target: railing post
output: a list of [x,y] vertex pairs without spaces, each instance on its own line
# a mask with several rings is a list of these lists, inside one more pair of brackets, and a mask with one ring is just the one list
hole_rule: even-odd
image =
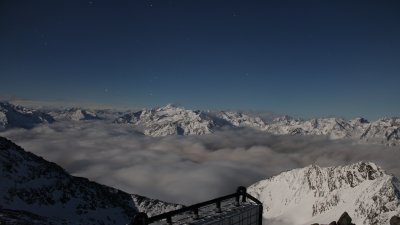
[[172,225],[172,219],[170,215],[168,218],[167,216],[167,221],[168,225]]
[[258,217],[259,220],[258,225],[263,225],[262,221],[263,223],[263,206],[261,203],[259,206],[259,219]]
[[130,224],[131,225],[147,225],[148,223],[147,221],[148,217],[146,213],[140,212],[141,213],[137,213],[134,217]]
[[216,203],[216,213],[221,213],[222,212],[221,207],[221,203],[222,202],[218,201]]
[[242,202],[246,202],[247,192],[245,187],[243,186],[239,186],[237,189],[237,193],[236,202],[238,206],[239,204],[239,197],[242,196]]
[[194,215],[193,219],[194,217],[194,221],[195,220],[199,219],[199,215],[198,208],[195,208],[193,211]]
[[235,206],[238,206],[236,207],[240,206],[240,196],[237,192],[236,194],[235,199]]

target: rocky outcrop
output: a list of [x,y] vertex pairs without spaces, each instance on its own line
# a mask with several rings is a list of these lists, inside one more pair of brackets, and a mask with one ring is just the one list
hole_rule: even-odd
[[337,225],[355,225],[352,223],[352,219],[347,212],[344,212],[341,216],[337,222]]
[[[337,222],[336,221],[332,221],[329,225],[357,225],[352,223],[352,219],[347,212],[344,212],[341,216]],[[396,216],[393,216],[390,220],[390,225],[400,225],[400,217]],[[317,223],[313,223],[315,224],[310,224],[313,225],[321,225]]]
[[398,216],[393,216],[390,220],[390,225],[400,225],[400,217]]
[[[312,165],[304,168],[285,172],[271,178],[255,183],[248,188],[249,193],[263,202],[264,208],[264,213],[263,215],[266,220],[283,220],[294,225],[309,224],[330,221],[334,220],[342,214],[345,209],[353,219],[353,223],[358,224],[378,225],[387,224],[392,215],[400,212],[400,184],[396,177],[387,174],[379,167],[373,163],[369,162],[361,162],[350,165],[344,166],[322,168],[316,165]],[[340,221],[346,221],[346,216]]]

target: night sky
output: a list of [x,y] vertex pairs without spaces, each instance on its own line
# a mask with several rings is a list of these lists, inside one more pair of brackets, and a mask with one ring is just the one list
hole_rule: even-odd
[[192,109],[223,109],[271,111],[305,117],[337,115],[349,118],[361,116],[371,119],[400,114],[400,1],[282,1],[222,1],[214,0],[106,1],[96,0],[86,1],[60,0],[38,1],[0,0],[0,96],[17,96],[40,101],[58,101],[89,102],[119,106],[140,107],[160,106],[169,103],[176,103]]

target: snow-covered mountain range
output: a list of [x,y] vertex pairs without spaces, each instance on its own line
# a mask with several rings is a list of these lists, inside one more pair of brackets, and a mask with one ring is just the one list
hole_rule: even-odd
[[50,123],[56,121],[72,121],[97,120],[112,121],[117,124],[127,124],[133,126],[145,135],[154,136],[181,135],[200,135],[209,134],[222,129],[234,129],[242,127],[252,128],[260,131],[275,135],[320,135],[327,136],[332,139],[349,139],[360,140],[364,142],[379,143],[390,146],[400,146],[400,117],[384,118],[371,122],[363,118],[356,118],[348,121],[341,118],[317,118],[308,120],[298,119],[287,116],[278,117],[272,120],[265,120],[260,117],[240,112],[228,111],[208,111],[192,110],[172,105],[151,109],[145,109],[133,112],[120,112],[113,110],[87,110],[79,108],[45,111],[33,110],[7,103],[0,103],[0,129],[15,128],[13,127],[31,128],[37,124]]
[[264,210],[264,218],[272,223],[280,224],[303,225],[315,223],[325,223],[336,220],[345,210],[353,219],[353,223],[360,225],[378,225],[389,224],[390,217],[400,214],[400,181],[395,177],[388,174],[375,164],[370,162],[361,162],[350,165],[344,166],[322,168],[316,165],[312,165],[304,168],[288,171],[268,179],[260,181],[252,185],[248,189],[249,193],[263,202]]
[[7,139],[0,137],[0,223],[11,224],[127,224],[137,212],[145,212],[151,215],[158,214],[179,208],[179,205],[167,203],[137,195],[132,195],[116,189],[90,181],[85,178],[71,176],[63,169],[54,163],[49,162],[31,153],[27,152]]
[[227,128],[250,127],[270,134],[279,135],[324,135],[334,139],[348,138],[393,146],[400,144],[400,118],[382,118],[374,122],[370,122],[362,118],[356,118],[349,121],[339,118],[320,118],[308,120],[296,119],[288,116],[278,117],[271,121],[266,121],[259,117],[255,116],[251,116],[244,113],[236,112],[222,111],[214,112],[183,109],[185,108],[169,105],[158,108],[129,113],[116,119],[115,123],[132,124],[143,129],[144,134],[152,136],[181,135],[194,135],[208,134],[225,127]]

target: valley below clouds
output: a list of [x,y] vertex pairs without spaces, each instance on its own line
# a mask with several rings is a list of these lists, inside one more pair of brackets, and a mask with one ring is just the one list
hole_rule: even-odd
[[128,125],[114,124],[103,121],[59,122],[48,125],[41,125],[31,129],[13,129],[0,133],[25,149],[60,165],[75,176],[82,176],[103,184],[118,188],[127,192],[176,203],[190,204],[233,192],[240,185],[248,186],[258,181],[285,171],[306,166],[314,163],[321,166],[330,166],[343,165],[360,161],[371,161],[379,165],[389,173],[399,177],[400,173],[400,151],[398,147],[387,147],[382,145],[364,144],[349,140],[332,140],[323,136],[274,136],[248,128],[244,128],[224,130],[206,135],[151,137],[144,135]]

